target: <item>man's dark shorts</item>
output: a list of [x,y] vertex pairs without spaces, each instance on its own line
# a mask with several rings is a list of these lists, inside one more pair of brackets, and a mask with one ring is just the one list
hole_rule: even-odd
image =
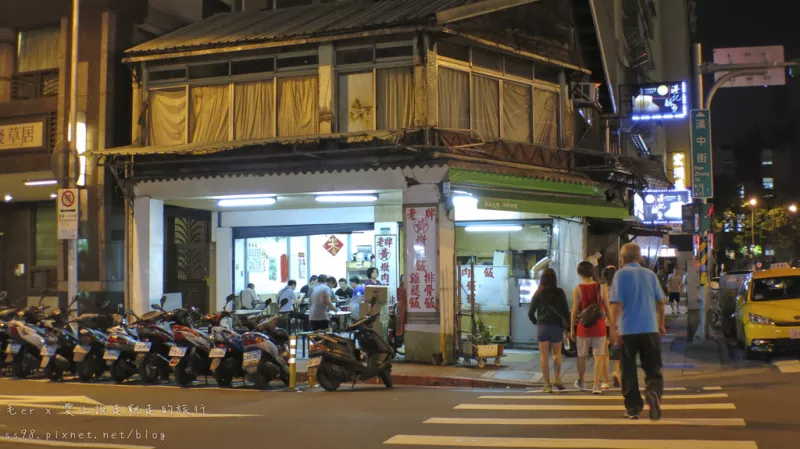
[[680,302],[680,293],[678,292],[670,292],[669,295],[669,302],[673,302],[677,303]]

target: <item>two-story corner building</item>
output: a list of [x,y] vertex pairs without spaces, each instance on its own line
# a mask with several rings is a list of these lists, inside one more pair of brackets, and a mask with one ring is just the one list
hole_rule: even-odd
[[[63,247],[57,239],[55,197],[58,186],[57,150],[68,145],[71,36],[71,1],[30,0],[1,2],[0,7],[0,198],[0,286],[14,301],[27,297],[36,298],[46,291],[53,295],[66,291],[66,271]],[[76,147],[80,154],[126,144],[130,141],[131,79],[129,69],[121,64],[122,50],[219,11],[221,6],[213,2],[184,1],[181,9],[169,9],[176,4],[159,0],[82,0],[79,22]],[[115,193],[116,185],[102,164],[92,157],[82,157],[76,162],[80,165],[78,183],[82,189],[78,272],[79,290],[96,294],[102,297],[84,304],[99,304],[108,295],[110,300],[122,304],[124,222],[121,195]]]
[[580,82],[591,81],[574,36],[572,5],[569,1],[351,0],[266,10],[220,14],[126,50],[125,61],[134,73],[132,146],[93,151],[123,182],[126,200],[127,304],[140,313],[165,293],[177,293],[185,304],[204,310],[222,308],[226,297],[252,283],[263,298],[272,298],[292,278],[303,288],[313,274],[348,279],[375,271],[393,300],[402,273],[407,294],[406,353],[408,359],[428,361],[434,353],[453,360],[460,323],[468,330],[472,285],[484,319],[492,324],[497,335],[518,343],[533,342],[534,331],[527,319],[527,306],[542,268],[553,266],[567,290],[578,282],[574,267],[586,257],[586,217],[622,220],[630,216],[622,196],[608,189],[646,181],[635,169],[607,165],[601,148],[580,157],[591,176],[575,169],[576,156],[571,150],[597,113],[592,99],[579,110],[571,92]]

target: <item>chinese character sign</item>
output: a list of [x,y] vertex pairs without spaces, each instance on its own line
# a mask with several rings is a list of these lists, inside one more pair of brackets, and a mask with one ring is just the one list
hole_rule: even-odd
[[404,211],[404,223],[406,231],[406,285],[409,313],[435,312],[438,301],[438,262],[437,205],[406,207]]
[[336,256],[339,252],[344,246],[341,240],[340,240],[334,235],[330,235],[327,239],[323,245],[324,249],[329,252],[332,256]]
[[476,304],[483,306],[498,306],[505,307],[509,305],[508,283],[509,279],[509,273],[508,266],[496,266],[474,265],[475,272],[473,277],[470,265],[462,265],[460,268],[460,281],[461,296],[465,299],[465,303],[471,301],[473,292]]
[[393,305],[396,301],[396,295],[398,280],[398,239],[396,235],[389,235],[375,234],[376,267],[378,270],[378,279],[381,284],[389,287],[389,303]]
[[25,123],[4,125],[0,125],[0,150],[30,148],[44,147],[43,126],[43,122],[35,122],[33,123]]
[[684,119],[687,115],[688,102],[687,97],[687,82],[656,83],[629,85],[632,103],[631,108],[631,117],[633,121],[646,120]]
[[713,198],[713,177],[710,110],[692,110],[690,124],[691,154],[691,178],[693,198],[700,199],[709,198]]

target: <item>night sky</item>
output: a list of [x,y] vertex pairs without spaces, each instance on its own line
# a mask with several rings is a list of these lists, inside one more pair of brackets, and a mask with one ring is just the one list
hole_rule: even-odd
[[[747,153],[754,154],[759,150],[752,147],[789,147],[800,148],[800,74],[796,79],[787,78],[787,86],[761,88],[757,87],[720,89],[712,102],[713,130],[713,142],[715,147],[732,147],[747,160]],[[800,0],[697,0],[697,38],[703,45],[704,61],[713,61],[713,48],[777,45],[784,45],[785,59],[800,58]],[[706,93],[713,83],[713,77],[705,77]]]

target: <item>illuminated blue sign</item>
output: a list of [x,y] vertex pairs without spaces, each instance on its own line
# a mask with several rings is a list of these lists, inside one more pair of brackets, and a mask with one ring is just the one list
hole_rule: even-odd
[[[682,205],[691,203],[691,195],[689,190],[644,190],[643,193],[642,218],[642,222],[647,225],[664,225],[679,224],[683,223]],[[635,210],[638,202],[634,199],[634,208]]]
[[682,119],[687,117],[688,110],[687,89],[687,83],[685,82],[640,84],[630,86],[631,91],[632,111],[631,120],[637,121]]

